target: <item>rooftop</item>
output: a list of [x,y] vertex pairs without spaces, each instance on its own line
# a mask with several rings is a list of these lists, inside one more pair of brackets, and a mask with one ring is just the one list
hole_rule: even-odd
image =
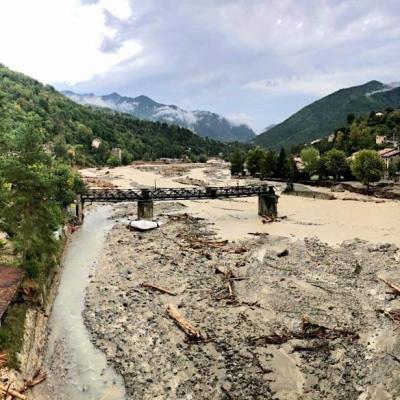
[[381,157],[385,158],[389,158],[398,155],[400,155],[400,150],[396,149],[388,149],[390,150],[383,153],[380,153]]
[[12,301],[21,283],[24,273],[22,269],[0,265],[0,319],[2,318],[9,305]]

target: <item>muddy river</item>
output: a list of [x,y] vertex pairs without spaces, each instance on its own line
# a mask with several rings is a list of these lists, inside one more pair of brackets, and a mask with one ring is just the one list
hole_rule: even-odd
[[[66,249],[64,261],[64,267],[58,293],[53,307],[49,325],[48,347],[45,359],[45,368],[49,371],[46,383],[36,389],[35,398],[41,399],[108,400],[120,400],[125,399],[125,392],[122,378],[111,368],[107,364],[106,356],[92,345],[89,334],[84,324],[82,313],[84,306],[85,291],[96,263],[105,241],[106,233],[110,230],[114,223],[110,218],[111,214],[111,207],[100,207],[88,214],[83,225],[73,236]],[[58,388],[64,388],[61,394]]]

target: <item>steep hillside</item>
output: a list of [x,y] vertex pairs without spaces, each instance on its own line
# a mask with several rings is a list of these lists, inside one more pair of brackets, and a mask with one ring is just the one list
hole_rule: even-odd
[[[20,122],[29,118],[42,128],[43,136],[43,141],[61,157],[70,158],[77,164],[86,165],[104,164],[109,158],[112,147],[118,147],[122,149],[125,162],[135,159],[150,159],[162,157],[179,157],[185,155],[193,156],[218,154],[227,148],[220,142],[202,138],[186,129],[176,126],[139,120],[129,115],[108,110],[79,105],[58,92],[52,87],[41,83],[22,74],[13,71],[0,64],[0,124],[8,127],[10,131]],[[97,137],[102,139],[102,145],[97,149],[91,148],[92,140]]]
[[217,114],[206,111],[188,111],[180,108],[174,105],[167,105],[158,103],[146,96],[140,96],[133,98],[121,96],[117,93],[101,96],[97,96],[94,94],[79,94],[69,91],[65,91],[64,94],[73,100],[79,103],[109,108],[118,111],[126,112],[133,115],[138,118],[178,125],[189,129],[201,136],[226,142],[231,142],[236,141],[243,142],[247,142],[255,137],[254,131],[245,124],[237,124]]
[[326,136],[336,128],[346,123],[347,114],[353,113],[357,116],[369,113],[374,110],[383,110],[388,107],[396,108],[400,106],[400,88],[394,88],[376,81],[372,81],[363,85],[339,90],[305,107],[278,125],[256,137],[254,142],[263,146],[273,148],[285,147],[288,148],[293,145],[310,142],[315,139]]

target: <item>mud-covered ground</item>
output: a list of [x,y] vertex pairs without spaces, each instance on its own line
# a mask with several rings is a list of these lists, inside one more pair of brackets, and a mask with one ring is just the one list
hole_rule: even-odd
[[[124,377],[129,399],[344,399],[400,399],[400,327],[393,310],[400,309],[400,298],[381,278],[400,287],[399,253],[394,245],[372,245],[355,239],[334,249],[315,239],[299,241],[265,235],[237,243],[225,243],[216,238],[207,222],[182,213],[179,204],[164,203],[155,208],[165,225],[156,230],[144,233],[130,231],[120,222],[112,230],[87,293],[84,317],[95,344],[103,351]],[[204,340],[197,342],[189,339],[166,313],[168,304],[176,304],[180,313],[202,332]],[[116,213],[119,218],[134,217],[134,205],[119,205]],[[143,287],[142,282],[157,285],[174,292],[175,296]]]

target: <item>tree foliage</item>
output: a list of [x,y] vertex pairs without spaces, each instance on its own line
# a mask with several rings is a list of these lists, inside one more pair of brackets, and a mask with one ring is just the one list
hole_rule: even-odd
[[231,167],[230,165],[231,174],[234,175],[241,174],[244,170],[244,166],[246,159],[246,154],[243,150],[239,148],[235,148],[230,158]]
[[323,155],[322,160],[324,164],[325,169],[328,175],[333,177],[336,180],[340,178],[344,174],[345,174],[348,169],[348,165],[346,159],[346,154],[341,150],[335,149],[331,149]]
[[304,148],[301,152],[301,159],[304,165],[304,167],[306,171],[309,175],[311,177],[316,174],[317,174],[319,169],[319,165],[320,153],[318,149],[312,146],[311,146]]
[[[37,277],[53,264],[58,248],[58,244],[53,233],[64,221],[63,207],[74,199],[75,192],[83,189],[82,181],[72,171],[69,167],[56,161],[43,150],[43,134],[36,119],[29,118],[13,131],[9,141],[2,143],[0,161],[0,214],[1,228],[9,234],[20,259],[22,265],[31,277]],[[3,130],[0,136],[7,135]]]
[[[163,157],[176,158],[192,154],[196,156],[205,155],[217,155],[221,153],[228,154],[231,146],[206,138],[202,138],[187,129],[162,123],[139,120],[129,115],[102,108],[98,108],[80,105],[68,99],[50,86],[46,86],[22,74],[14,72],[0,64],[0,123],[7,124],[12,132],[20,122],[30,116],[34,116],[37,121],[45,143],[52,147],[57,156],[67,162],[79,165],[102,165],[106,164],[113,147],[120,147],[126,155],[125,160],[147,159],[151,160]],[[92,148],[91,143],[94,138],[102,139],[102,145],[98,149]]]
[[351,169],[354,176],[365,185],[369,187],[370,183],[379,181],[382,178],[384,169],[384,164],[382,160],[377,152],[372,150],[361,150],[355,157],[351,164]]

